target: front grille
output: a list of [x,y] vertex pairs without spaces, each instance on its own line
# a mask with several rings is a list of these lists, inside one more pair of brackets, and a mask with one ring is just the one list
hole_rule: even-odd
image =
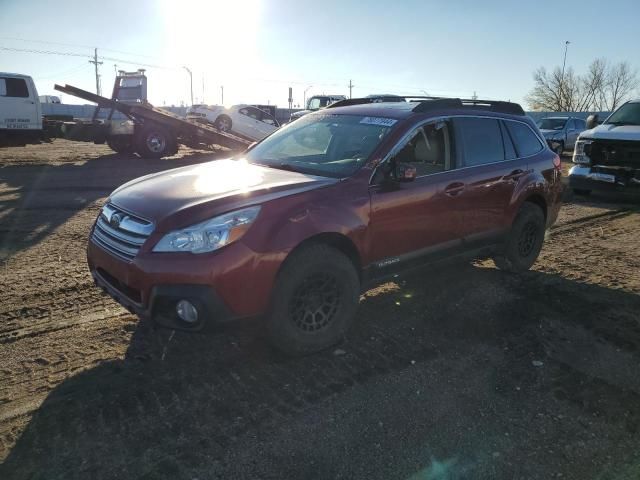
[[93,232],[92,237],[93,242],[109,252],[127,261],[131,261],[136,255],[143,244],[152,232],[154,227],[153,223],[131,214],[120,209],[111,204],[107,204],[102,209],[101,213],[96,221]]

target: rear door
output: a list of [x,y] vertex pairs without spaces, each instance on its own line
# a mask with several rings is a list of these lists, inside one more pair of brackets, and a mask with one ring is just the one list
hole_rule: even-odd
[[42,130],[42,124],[36,99],[35,93],[31,84],[27,79],[19,77],[10,77],[0,77],[0,128],[14,130]]
[[494,243],[508,227],[510,223],[506,218],[506,213],[515,189],[527,172],[526,160],[519,158],[512,142],[511,137],[499,118],[491,117],[456,117],[454,122],[458,148],[462,155],[462,167],[464,171],[463,191],[460,195],[463,200],[460,205],[463,220],[460,233],[468,247],[479,247],[486,243]]

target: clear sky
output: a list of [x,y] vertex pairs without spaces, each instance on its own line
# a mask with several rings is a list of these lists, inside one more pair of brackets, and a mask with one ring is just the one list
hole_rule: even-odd
[[[562,63],[565,40],[570,41],[566,63],[580,74],[595,57],[606,57],[611,63],[625,60],[640,70],[640,0],[578,1],[366,0],[100,0],[0,0],[0,70],[34,76],[40,94],[55,94],[53,83],[65,83],[95,91],[94,67],[87,61],[96,46],[103,63],[99,69],[104,90],[110,96],[115,68],[131,70],[148,63],[149,99],[155,105],[189,103],[189,77],[183,66],[193,70],[194,95],[196,102],[221,103],[221,84],[224,88],[224,103],[270,103],[286,107],[288,86],[293,87],[294,103],[302,103],[303,91],[308,88],[307,96],[322,93],[349,94],[348,83],[353,80],[353,97],[376,93],[422,94],[470,97],[475,91],[479,97],[522,101],[532,86],[532,71],[541,65],[551,68]],[[16,52],[6,48],[64,52],[68,55]],[[64,103],[83,103],[77,99],[63,95]]]

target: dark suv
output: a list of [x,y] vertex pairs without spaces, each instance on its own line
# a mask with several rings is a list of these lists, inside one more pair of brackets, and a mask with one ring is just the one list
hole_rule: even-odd
[[371,103],[371,98],[342,101],[282,128],[237,157],[145,176],[123,185],[111,194],[92,230],[88,248],[88,264],[97,284],[129,310],[174,328],[202,329],[207,324],[231,319],[262,316],[273,344],[292,355],[319,350],[340,341],[355,316],[361,291],[386,276],[445,256],[493,257],[498,268],[519,273],[531,267],[540,252],[546,230],[556,219],[561,203],[560,158],[549,150],[535,125],[516,103],[441,99],[391,103]]

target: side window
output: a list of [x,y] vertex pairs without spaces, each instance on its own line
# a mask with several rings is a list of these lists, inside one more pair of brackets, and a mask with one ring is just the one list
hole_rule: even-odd
[[0,78],[0,96],[6,96],[7,91],[6,90],[6,81],[4,78]]
[[510,121],[504,121],[514,143],[518,156],[523,157],[529,156],[539,152],[543,149],[543,145],[539,139],[528,125],[520,122]]
[[581,131],[586,129],[586,123],[584,120],[580,119],[575,119],[575,127],[576,129]]
[[451,130],[449,122],[443,121],[439,122],[428,124],[415,130],[409,139],[400,149],[394,157],[395,162],[412,164],[416,169],[417,177],[450,170],[454,167],[451,137]]
[[29,98],[29,93],[28,88],[25,79],[19,78],[5,78],[5,89],[6,91],[4,95],[8,97],[14,97]]
[[481,118],[455,118],[456,132],[459,136],[463,150],[465,166],[475,166],[502,161],[505,159],[505,154],[500,126],[497,119]]
[[567,131],[575,130],[576,128],[576,124],[574,120],[572,119],[571,118],[568,122],[567,127]]

